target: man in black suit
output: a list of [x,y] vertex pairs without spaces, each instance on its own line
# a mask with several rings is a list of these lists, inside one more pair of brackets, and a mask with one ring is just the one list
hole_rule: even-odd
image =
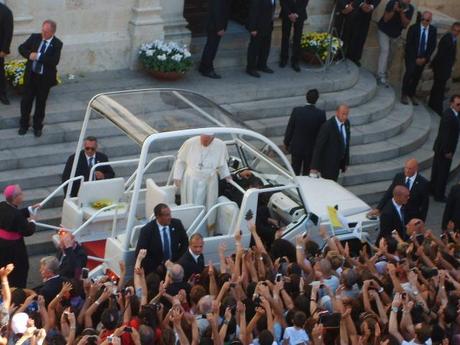
[[192,275],[197,274],[201,274],[205,266],[203,253],[204,241],[202,235],[198,233],[191,236],[189,243],[189,247],[187,251],[183,254],[177,262],[179,264],[184,268],[184,281],[188,281]]
[[[108,162],[108,157],[104,154],[100,152],[97,152],[97,138],[88,135],[84,142],[84,148],[80,153],[75,174],[74,176],[83,176],[85,181],[88,181],[91,168],[97,163]],[[107,179],[116,177],[111,165],[105,165],[96,168],[93,178],[93,180]],[[75,154],[72,154],[67,160],[62,176],[62,182],[67,181],[70,177]],[[72,188],[70,196],[73,197],[77,196],[80,185],[80,181],[77,181],[72,183]],[[66,194],[67,188],[64,189]]]
[[339,0],[337,3],[337,10],[339,13],[338,21],[342,24],[340,24],[339,32],[344,43],[345,56],[359,66],[364,45],[366,41],[372,16],[374,10],[379,4],[381,0]]
[[384,207],[382,209],[380,216],[380,232],[377,240],[377,244],[382,237],[386,238],[390,238],[393,230],[396,230],[401,238],[405,240],[407,236],[405,227],[407,222],[405,214],[405,206],[410,198],[410,193],[406,186],[398,185],[393,190],[392,195],[393,195],[392,199],[388,200]]
[[271,45],[271,36],[273,28],[273,19],[275,8],[275,0],[250,0],[250,7],[247,28],[250,33],[250,40],[247,53],[247,63],[246,72],[251,76],[259,78],[260,74],[257,72],[258,70],[266,73],[273,73],[272,69],[268,68],[267,63]]
[[418,102],[414,98],[418,84],[426,64],[430,62],[431,56],[436,48],[437,36],[437,28],[430,24],[432,20],[432,13],[426,10],[422,15],[420,23],[416,23],[409,27],[406,39],[405,52],[405,66],[406,70],[403,78],[402,89],[401,103],[408,104],[408,99],[409,97],[414,105],[418,105]]
[[48,256],[40,259],[40,265],[39,269],[43,280],[43,284],[39,286],[34,289],[38,294],[43,296],[47,305],[53,300],[60,291],[64,282],[63,278],[59,274],[59,262],[57,258],[53,256]]
[[6,105],[10,104],[6,94],[6,81],[4,67],[4,59],[10,52],[10,45],[12,40],[13,30],[13,15],[11,11],[7,6],[0,2],[0,102]]
[[203,50],[199,71],[204,76],[215,79],[219,79],[222,77],[214,71],[213,61],[216,55],[220,41],[226,30],[230,11],[230,0],[211,0],[208,5],[208,17],[206,29],[207,31],[207,39],[206,44]]
[[434,154],[431,177],[431,191],[436,201],[446,202],[445,191],[453,157],[455,153],[458,141],[460,128],[460,121],[459,117],[460,107],[460,95],[452,95],[450,102],[450,108],[445,111],[440,123],[437,137],[433,148]]
[[316,174],[320,173],[323,178],[330,179],[337,181],[339,175],[339,171],[345,172],[349,163],[350,137],[349,106],[342,104],[337,108],[335,116],[325,122],[321,127],[314,148],[312,161],[310,167],[310,173]]
[[180,220],[171,217],[171,209],[165,204],[161,203],[155,206],[154,211],[155,219],[148,223],[140,230],[140,234],[135,253],[136,258],[141,249],[146,249],[147,253],[142,263],[146,276],[151,272],[155,272],[168,260],[175,262],[186,252],[188,245],[188,238],[185,230]]
[[308,91],[306,95],[307,105],[294,108],[291,114],[286,130],[284,138],[284,146],[287,151],[291,153],[292,157],[292,167],[296,175],[308,175],[314,147],[317,136],[322,125],[326,120],[326,112],[315,107],[315,105],[319,97],[319,93],[317,89],[313,89]]
[[452,69],[456,59],[457,39],[460,33],[460,22],[456,22],[452,26],[450,31],[443,35],[439,42],[437,52],[431,63],[431,66],[433,70],[433,74],[434,82],[430,93],[429,106],[441,116],[443,112],[443,104],[446,85],[447,82],[450,78],[452,73]]
[[24,77],[25,78],[24,91],[21,103],[21,113],[19,135],[24,135],[28,132],[30,115],[33,103],[35,99],[35,111],[33,121],[34,135],[39,138],[42,134],[43,122],[45,115],[45,111],[46,103],[50,88],[57,85],[57,72],[56,67],[59,62],[63,44],[58,38],[54,36],[56,31],[56,23],[51,20],[44,20],[42,27],[42,32],[32,34],[24,43],[19,46],[19,53],[27,60]]
[[301,39],[303,30],[304,22],[307,18],[307,13],[306,9],[309,0],[280,0],[281,9],[280,13],[280,17],[282,20],[282,37],[281,46],[280,67],[285,67],[289,57],[289,46],[291,30],[293,26],[293,33],[292,48],[291,63],[292,67],[296,72],[300,72],[299,62],[301,50],[300,49]]
[[429,204],[429,181],[419,173],[419,169],[418,162],[414,159],[410,159],[405,164],[403,172],[397,173],[393,179],[392,183],[384,194],[377,207],[368,214],[371,215],[379,215],[385,206],[392,197],[393,190],[398,185],[406,186],[410,192],[410,197],[405,209],[406,220],[409,221],[414,218],[417,218],[425,221]]
[[455,184],[451,189],[449,193],[443,215],[442,224],[442,229],[445,230],[460,231],[460,184]]

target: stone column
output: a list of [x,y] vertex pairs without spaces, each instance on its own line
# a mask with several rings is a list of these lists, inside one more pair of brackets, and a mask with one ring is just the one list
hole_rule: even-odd
[[132,14],[128,29],[131,40],[131,52],[130,67],[134,69],[138,67],[138,50],[142,43],[164,38],[164,22],[162,18],[162,13],[161,0],[135,0],[132,9]]
[[163,10],[162,15],[164,19],[164,24],[165,40],[172,40],[184,44],[189,45],[191,41],[191,32],[186,28],[187,22],[183,16],[184,6],[184,0],[161,0]]

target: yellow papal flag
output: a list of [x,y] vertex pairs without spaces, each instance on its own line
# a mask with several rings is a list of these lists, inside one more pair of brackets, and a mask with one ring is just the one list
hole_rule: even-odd
[[327,206],[328,214],[330,222],[333,228],[340,228],[338,229],[346,228],[348,224],[344,224],[340,218],[339,216],[336,208],[332,206]]

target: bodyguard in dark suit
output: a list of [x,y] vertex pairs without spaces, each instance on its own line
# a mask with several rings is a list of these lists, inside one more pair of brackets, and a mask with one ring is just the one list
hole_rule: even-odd
[[[76,171],[74,176],[83,176],[85,181],[88,181],[91,168],[97,163],[108,162],[108,157],[104,154],[100,152],[97,152],[97,138],[88,135],[84,142],[84,149],[80,152],[78,161]],[[115,174],[110,164],[95,168],[95,176],[93,176],[93,180],[114,178]],[[62,182],[67,181],[70,177],[75,154],[72,154],[67,160],[62,176]],[[77,196],[80,185],[81,182],[77,181],[72,184],[72,190],[70,196],[73,197]],[[67,189],[65,187],[64,192],[66,193]]]
[[450,102],[450,108],[445,111],[440,123],[437,137],[433,148],[434,154],[431,177],[431,190],[436,201],[446,202],[445,191],[453,157],[455,153],[458,141],[460,128],[459,111],[460,113],[460,95],[452,95]]
[[260,75],[257,70],[267,73],[274,73],[267,65],[267,62],[271,45],[271,36],[273,29],[273,19],[275,8],[275,0],[250,0],[249,16],[248,19],[247,28],[250,33],[250,40],[247,53],[247,63],[246,72],[250,75],[258,78]]
[[296,175],[308,175],[309,173],[315,142],[322,124],[326,121],[326,112],[315,107],[319,94],[317,89],[313,89],[308,91],[306,95],[307,105],[294,108],[291,114],[286,130],[284,138],[284,146],[292,154],[292,167]]
[[310,168],[310,173],[320,173],[323,178],[330,179],[337,181],[339,175],[339,171],[345,172],[349,163],[350,135],[349,108],[347,105],[340,105],[336,111],[336,115],[327,121],[322,125],[316,141]]
[[291,63],[292,67],[296,72],[300,72],[299,62],[300,56],[300,46],[304,23],[307,18],[307,13],[306,8],[308,4],[308,0],[280,0],[281,9],[280,16],[282,20],[282,35],[281,48],[280,67],[285,67],[289,57],[289,45],[291,33],[291,27],[293,27],[293,33],[292,48]]
[[12,40],[13,30],[13,15],[10,9],[5,5],[0,2],[0,102],[6,105],[10,104],[6,94],[6,81],[4,69],[4,59],[10,52],[10,45]]
[[460,33],[460,22],[457,22],[452,25],[451,31],[443,35],[439,42],[437,52],[431,63],[431,66],[433,70],[433,76],[434,82],[431,91],[429,102],[429,106],[441,116],[443,113],[443,104],[446,85],[452,74],[452,69],[456,58],[457,42],[457,38]]
[[408,104],[408,97],[410,97],[414,105],[418,105],[418,103],[414,98],[417,86],[426,64],[430,62],[431,56],[436,48],[437,36],[437,30],[434,26],[430,25],[432,18],[432,12],[425,11],[422,15],[420,23],[416,23],[409,27],[406,39],[405,52],[405,64],[406,70],[403,78],[401,102],[404,104]]
[[227,26],[230,10],[230,0],[211,0],[208,4],[208,16],[206,29],[207,31],[207,40],[203,51],[199,70],[202,75],[215,79],[221,78],[221,76],[215,73],[213,64],[221,38],[224,34]]
[[374,10],[379,4],[381,0],[355,0],[351,1],[347,0],[339,0],[337,3],[337,9],[340,13],[339,21],[342,20],[342,37],[347,58],[359,65],[364,45],[366,41],[372,16]]
[[197,233],[192,235],[189,242],[189,247],[187,251],[183,254],[177,262],[179,264],[183,267],[184,271],[184,281],[188,281],[192,275],[197,274],[201,274],[205,266],[204,261],[203,251],[204,241],[202,235]]
[[407,221],[405,214],[405,205],[407,204],[410,194],[409,190],[404,186],[399,185],[394,188],[392,193],[393,195],[392,199],[388,200],[384,207],[382,209],[380,216],[380,232],[376,243],[378,244],[379,241],[382,237],[387,238],[391,237],[392,231],[396,230],[402,239],[406,239],[407,237],[405,228]]
[[456,185],[452,187],[449,193],[442,220],[442,229],[445,230],[453,226],[453,230],[458,231],[460,230],[460,184],[456,184]]
[[394,188],[399,185],[408,187],[410,193],[410,197],[405,207],[405,212],[406,220],[409,221],[415,218],[425,221],[429,204],[429,181],[418,172],[419,169],[418,162],[414,159],[410,159],[405,164],[404,171],[400,173],[396,174],[391,184],[383,196],[378,205],[371,213],[378,215],[387,203],[391,200]]
[[161,203],[154,207],[155,219],[148,223],[140,230],[140,234],[135,253],[136,258],[140,250],[147,249],[147,255],[141,263],[146,275],[157,270],[162,264],[168,260],[175,262],[185,253],[188,247],[188,238],[185,230],[180,220],[171,218],[171,211],[167,205]]
[[42,32],[32,34],[24,43],[19,46],[19,53],[27,60],[24,77],[25,81],[23,95],[21,102],[21,112],[20,127],[18,133],[20,135],[25,135],[29,127],[30,113],[35,99],[35,111],[33,119],[34,136],[40,137],[42,132],[46,103],[50,88],[57,85],[57,72],[56,67],[59,63],[61,51],[63,44],[58,38],[54,36],[56,29],[56,22],[49,20],[45,20],[42,26]]

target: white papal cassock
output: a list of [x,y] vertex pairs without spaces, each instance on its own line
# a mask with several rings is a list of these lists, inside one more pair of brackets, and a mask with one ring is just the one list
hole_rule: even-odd
[[[174,171],[174,180],[181,180],[181,204],[190,203],[194,204],[205,205],[206,211],[215,204],[218,196],[218,182],[217,173],[221,179],[231,175],[227,164],[228,154],[225,143],[218,138],[214,138],[210,144],[206,147],[201,144],[200,136],[190,138],[184,142],[178,153]],[[215,224],[216,212],[213,212],[208,219],[208,226]]]

